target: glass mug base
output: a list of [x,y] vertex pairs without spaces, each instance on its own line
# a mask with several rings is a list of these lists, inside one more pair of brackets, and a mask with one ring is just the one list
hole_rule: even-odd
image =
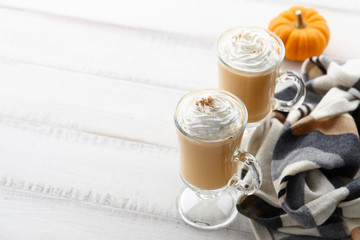
[[186,187],[177,198],[177,208],[180,215],[185,222],[194,227],[202,229],[217,229],[225,226],[230,224],[235,219],[237,215],[236,202],[236,197],[234,192],[231,188],[227,188],[226,190],[215,193],[213,196],[206,194],[202,195],[200,192],[196,192]]

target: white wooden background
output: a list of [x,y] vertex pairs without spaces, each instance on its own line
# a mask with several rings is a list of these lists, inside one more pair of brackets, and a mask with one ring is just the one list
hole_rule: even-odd
[[[341,1],[335,0],[301,0],[297,1],[279,0],[270,1],[260,0],[183,0],[179,1],[157,0],[133,0],[129,1],[107,0],[0,0],[0,239],[256,239],[247,220],[241,216],[228,228],[212,231],[206,231],[195,229],[185,224],[178,215],[175,208],[175,198],[183,186],[178,175],[178,153],[173,120],[173,114],[177,101],[188,91],[200,88],[217,86],[217,73],[214,46],[218,35],[227,28],[239,25],[256,25],[266,27],[271,19],[294,4],[316,8],[328,21],[331,33],[330,42],[324,53],[334,59],[341,60],[360,57],[360,2],[356,0]],[[301,63],[285,61],[282,67],[300,70]]]

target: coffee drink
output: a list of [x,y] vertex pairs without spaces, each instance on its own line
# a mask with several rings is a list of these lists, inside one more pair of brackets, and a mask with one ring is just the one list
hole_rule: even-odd
[[207,89],[194,92],[184,97],[179,103],[176,114],[177,133],[179,142],[180,156],[180,172],[183,179],[186,183],[193,187],[205,190],[212,190],[224,187],[228,184],[229,180],[237,171],[237,163],[231,160],[236,149],[241,145],[242,133],[247,120],[246,109],[238,99],[230,93],[223,91]]
[[[249,124],[260,122],[266,118],[272,110],[276,109],[276,105],[279,101],[274,98],[275,87],[279,76],[279,68],[285,53],[285,48],[280,38],[273,33],[265,29],[257,27],[237,27],[224,32],[219,39],[217,45],[219,80],[219,87],[232,93],[239,97],[245,104],[248,111]],[[280,102],[284,107],[277,110],[289,111],[301,104],[304,98],[305,93],[305,89],[303,81],[295,73],[296,79],[287,76],[283,79],[293,81],[294,84],[301,85],[298,89],[298,98],[291,102]],[[294,101],[296,106],[292,106]]]

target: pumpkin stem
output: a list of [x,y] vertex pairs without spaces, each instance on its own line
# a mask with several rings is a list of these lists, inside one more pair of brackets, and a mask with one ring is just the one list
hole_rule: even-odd
[[302,14],[301,10],[297,10],[296,9],[295,14],[297,18],[297,20],[296,27],[299,28],[305,28],[306,25],[305,24],[303,21]]

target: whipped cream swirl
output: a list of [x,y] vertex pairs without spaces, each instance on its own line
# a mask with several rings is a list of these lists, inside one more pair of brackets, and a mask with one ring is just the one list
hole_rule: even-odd
[[242,126],[244,119],[242,109],[237,101],[229,95],[214,90],[210,91],[198,92],[196,94],[190,95],[184,98],[178,108],[177,115],[178,123],[183,130],[191,136],[206,140],[218,140],[225,139],[235,133]]
[[262,28],[250,27],[242,27],[229,30],[223,34],[218,43],[218,52],[221,59],[227,64],[232,67],[243,71],[252,72],[265,71],[274,67],[281,61],[281,44],[272,36]]

